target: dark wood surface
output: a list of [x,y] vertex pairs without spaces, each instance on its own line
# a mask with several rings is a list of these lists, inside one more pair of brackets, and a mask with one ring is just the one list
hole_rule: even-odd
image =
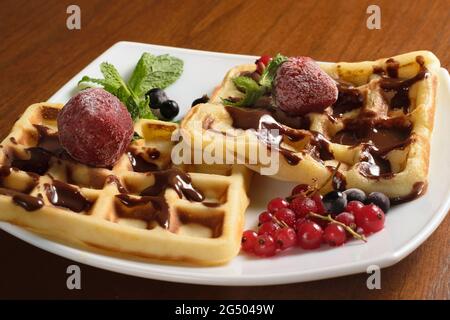
[[[325,61],[372,59],[420,49],[432,50],[447,69],[450,62],[449,39],[450,3],[446,1],[375,1],[381,8],[381,30],[367,30],[366,25],[366,7],[374,1],[284,1],[280,0],[260,1],[110,1],[106,0],[50,1],[2,0],[0,14],[0,97],[0,138],[5,136],[15,120],[30,103],[44,101],[82,68],[117,41],[124,40],[216,51],[258,55],[281,52],[287,55],[307,55]],[[370,290],[366,288],[367,275],[363,274],[307,283],[266,287],[214,287],[167,283],[124,276],[82,265],[82,291],[70,291],[66,289],[66,268],[72,262],[33,247],[0,231],[0,298],[258,298],[273,299],[285,298],[402,299],[446,299],[450,298],[449,243],[450,221],[448,217],[430,238],[414,252],[398,264],[382,271],[382,290]],[[81,7],[81,30],[69,31],[66,27],[66,8],[74,2]]]

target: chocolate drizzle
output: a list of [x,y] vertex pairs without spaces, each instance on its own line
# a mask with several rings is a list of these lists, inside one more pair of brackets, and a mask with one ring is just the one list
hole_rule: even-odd
[[417,82],[422,80],[429,76],[429,72],[425,66],[425,62],[423,56],[417,56],[416,61],[419,65],[419,71],[414,77],[407,79],[398,79],[398,71],[393,70],[398,70],[399,66],[398,63],[393,65],[393,64],[387,67],[388,76],[382,76],[379,83],[381,88],[385,94],[385,98],[388,102],[390,107],[394,109],[399,108],[403,108],[404,113],[408,113],[410,105],[409,92],[410,87]]
[[365,97],[363,93],[352,85],[345,83],[341,82],[337,82],[338,92],[338,97],[336,101],[332,106],[333,113],[333,117],[339,117],[343,114],[350,111],[363,107],[365,102]]
[[116,200],[115,208],[119,217],[144,220],[148,225],[155,220],[162,228],[169,229],[169,208],[163,196],[145,196],[138,198],[134,198],[126,194],[120,194],[115,196]]
[[34,211],[40,209],[44,204],[43,200],[39,197],[30,196],[30,195],[12,190],[10,189],[0,188],[0,194],[3,195],[11,196],[12,197],[12,201],[17,205],[23,208],[27,211]]
[[204,197],[200,192],[195,189],[191,182],[190,176],[186,173],[176,168],[171,168],[171,169],[153,172],[152,174],[155,180],[153,185],[150,186],[141,192],[141,196],[163,196],[164,191],[168,188],[172,189],[177,193],[180,198],[184,196],[187,200],[199,202],[203,201]]
[[411,201],[421,196],[426,192],[427,188],[427,183],[420,181],[414,184],[412,189],[410,193],[408,195],[400,197],[395,197],[390,199],[391,203],[395,205]]
[[132,151],[128,152],[128,157],[132,166],[134,171],[137,172],[148,172],[160,170],[157,164],[149,162],[141,155],[142,154],[131,152]]
[[44,184],[44,189],[45,187],[47,197],[53,205],[67,208],[73,211],[78,213],[83,211],[87,211],[91,207],[92,203],[82,195],[78,188],[57,180],[53,180],[52,184]]
[[291,141],[295,142],[300,140],[305,137],[304,133],[297,130],[282,125],[276,121],[268,110],[254,109],[247,109],[225,106],[226,109],[233,121],[233,127],[245,130],[251,129],[256,131],[256,134],[259,140],[266,145],[269,150],[274,150],[283,155],[283,156],[290,165],[297,165],[301,159],[301,158],[292,151],[281,146],[284,136]]

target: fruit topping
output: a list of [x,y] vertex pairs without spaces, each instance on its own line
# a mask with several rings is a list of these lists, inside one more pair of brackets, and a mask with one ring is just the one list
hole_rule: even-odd
[[76,160],[85,164],[97,167],[105,167],[112,166],[126,150],[133,136],[133,123],[130,114],[122,103],[118,98],[104,90],[99,88],[83,90],[70,99],[58,115],[57,122],[60,142],[64,149]]
[[344,191],[345,195],[346,193],[347,200],[348,202],[353,201],[359,201],[363,203],[366,201],[366,194],[361,190],[356,188],[352,188]]
[[[333,175],[322,186],[301,184],[292,189],[291,194],[284,199],[280,197],[274,198],[268,203],[267,210],[260,213],[258,218],[259,222],[257,232],[250,230],[245,231],[242,238],[242,250],[260,256],[272,256],[281,251],[297,246],[307,250],[319,248],[324,242],[332,247],[343,245],[349,239],[354,238],[366,242],[366,235],[380,231],[384,226],[385,214],[382,208],[373,203],[365,205],[362,201],[374,201],[388,209],[386,199],[390,200],[383,194],[378,192],[371,193],[368,198],[363,191],[355,188],[349,189],[342,192],[336,191],[329,192],[322,198],[319,191],[332,180]],[[339,164],[334,171],[338,172]]]
[[159,109],[162,103],[167,102],[168,98],[166,94],[163,89],[158,88],[154,88],[149,90],[146,94],[147,98],[148,97],[150,102],[149,105],[151,109]]
[[345,193],[338,191],[331,191],[325,195],[323,199],[323,203],[327,211],[328,212],[334,215],[341,213],[346,207],[347,205],[347,197]]
[[337,100],[338,90],[334,80],[324,72],[314,60],[308,57],[291,57],[279,66],[274,81],[274,96],[276,106],[287,113],[294,115],[303,115],[312,112],[321,112],[327,107],[331,105]]
[[388,197],[384,194],[380,192],[373,192],[368,195],[366,202],[368,204],[374,204],[380,208],[385,212],[383,213],[387,213],[390,208],[390,201]]
[[179,108],[178,103],[173,100],[168,100],[164,102],[163,102],[160,107],[160,114],[162,115],[163,119],[170,120],[174,118],[178,115],[179,111]]

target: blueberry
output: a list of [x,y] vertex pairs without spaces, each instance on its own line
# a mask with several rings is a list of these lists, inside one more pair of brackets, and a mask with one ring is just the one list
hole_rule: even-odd
[[373,204],[377,206],[381,209],[382,209],[384,213],[387,213],[390,207],[390,199],[384,194],[380,192],[373,192],[369,194],[365,203],[368,204]]
[[168,98],[166,94],[163,89],[157,88],[153,88],[148,91],[145,95],[149,97],[150,101],[150,108],[155,109],[159,109],[162,104],[168,100]]
[[347,197],[347,200],[348,202],[353,201],[358,201],[364,203],[366,200],[366,194],[361,190],[356,188],[352,188],[344,191]]
[[345,193],[337,191],[333,191],[328,193],[323,197],[323,203],[327,211],[333,215],[339,214],[339,213],[343,212],[345,208],[347,205],[347,197]]
[[166,119],[172,119],[178,115],[179,111],[179,108],[178,103],[172,100],[168,100],[164,102],[163,102],[160,107],[160,112],[162,116]]
[[198,104],[205,103],[206,103],[210,100],[209,99],[208,95],[205,94],[201,97],[196,99],[192,102],[191,107],[193,107]]

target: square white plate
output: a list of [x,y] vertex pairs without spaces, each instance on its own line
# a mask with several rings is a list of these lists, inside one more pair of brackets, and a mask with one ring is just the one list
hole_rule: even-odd
[[[353,240],[339,248],[330,248],[324,245],[320,250],[308,251],[294,249],[269,259],[261,259],[240,255],[227,265],[218,267],[189,267],[140,262],[111,257],[81,250],[50,241],[9,223],[0,223],[0,228],[13,235],[37,247],[72,260],[89,265],[121,273],[148,278],[178,282],[214,285],[267,285],[300,282],[365,272],[368,266],[376,265],[381,268],[395,264],[414,250],[429,237],[445,217],[450,207],[450,149],[448,143],[450,128],[446,123],[450,118],[450,78],[447,70],[441,68],[434,132],[432,142],[432,149],[428,191],[426,195],[414,201],[393,208],[387,216],[384,230],[369,237],[368,244]],[[156,55],[167,53],[181,58],[185,64],[184,72],[180,79],[166,90],[169,97],[177,101],[181,107],[180,117],[187,112],[193,100],[205,93],[210,94],[216,85],[220,83],[227,70],[236,65],[253,61],[257,57],[200,51],[136,43],[128,42],[118,42],[91,63],[52,96],[48,101],[65,103],[77,90],[76,84],[84,74],[93,77],[100,77],[99,64],[104,61],[112,63],[125,78],[129,76],[142,53],[146,51]],[[255,227],[258,213],[265,210],[265,206],[271,198],[289,193],[294,184],[276,181],[269,178],[255,175],[250,195],[251,204],[246,214],[246,226],[250,228]]]

